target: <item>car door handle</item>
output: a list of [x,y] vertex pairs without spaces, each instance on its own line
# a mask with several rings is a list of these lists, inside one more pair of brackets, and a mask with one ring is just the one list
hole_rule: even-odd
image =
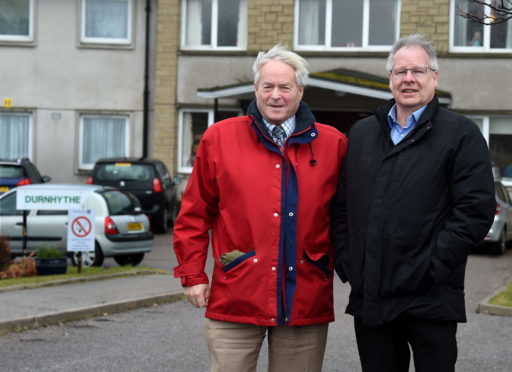
[[23,226],[23,222],[18,222],[14,225],[19,226]]

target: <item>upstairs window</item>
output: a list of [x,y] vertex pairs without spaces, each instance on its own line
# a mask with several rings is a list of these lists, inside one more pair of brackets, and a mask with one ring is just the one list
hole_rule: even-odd
[[366,49],[388,51],[397,39],[399,34],[400,0],[297,0],[296,9],[295,39],[296,49],[305,50],[349,50]]
[[[491,8],[482,4],[472,3],[465,0],[451,0],[452,14],[451,31],[450,35],[451,43],[451,50],[458,52],[489,52],[498,53],[503,52],[512,53],[512,20],[497,24],[485,26],[475,21],[463,17],[458,13],[461,11],[472,14],[479,15],[484,14],[492,18],[494,14]],[[485,0],[488,4],[493,0]]]
[[246,49],[247,21],[247,0],[183,0],[182,13],[183,24],[182,35],[182,48],[187,49]]
[[25,42],[33,40],[33,9],[34,7],[33,0],[0,0],[0,41],[18,41]]
[[131,44],[132,22],[132,14],[133,0],[82,0],[81,41],[85,43]]

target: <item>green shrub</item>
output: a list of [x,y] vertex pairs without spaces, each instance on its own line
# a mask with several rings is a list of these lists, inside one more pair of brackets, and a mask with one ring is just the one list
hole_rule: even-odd
[[61,258],[65,257],[63,253],[59,250],[53,247],[40,247],[36,252],[36,254],[37,258],[42,259],[50,259]]

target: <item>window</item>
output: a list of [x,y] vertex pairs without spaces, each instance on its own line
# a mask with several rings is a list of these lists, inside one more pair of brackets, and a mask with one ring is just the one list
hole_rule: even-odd
[[[184,173],[191,173],[199,143],[204,132],[214,121],[214,114],[213,110],[194,110],[184,109],[180,111],[179,128],[178,162],[178,171]],[[241,112],[233,110],[234,111],[219,111],[218,114],[217,121],[232,117],[238,116]]]
[[295,44],[297,49],[308,50],[352,50],[356,49],[389,50],[397,39],[399,34],[400,0],[297,0],[296,5],[296,17],[299,21],[295,23]]
[[13,192],[0,200],[0,215],[3,216],[13,216],[22,215],[23,211],[22,210],[18,210],[16,206],[16,192]]
[[[465,18],[459,15],[459,11],[462,11],[474,14],[485,14],[492,17],[491,9],[483,4],[470,3],[465,0],[451,0],[452,13],[452,17],[450,37],[452,50],[460,52],[512,52],[512,20],[491,26],[485,26],[479,23]],[[485,0],[489,2],[492,0]]]
[[31,157],[31,117],[29,114],[15,113],[0,113],[0,158],[7,159],[16,159],[24,157]]
[[114,157],[123,157],[128,156],[129,132],[129,118],[125,116],[89,115],[83,115],[80,119],[80,142],[79,169],[91,169],[96,161],[101,158]]
[[183,37],[181,46],[185,49],[245,49],[246,45],[247,23],[247,0],[183,0],[182,13],[183,25],[182,33]]
[[499,169],[502,176],[508,178],[512,179],[512,116],[482,116],[480,117],[470,117],[474,122],[478,124],[481,129],[484,136],[488,142],[492,160]]
[[131,44],[132,22],[132,14],[133,0],[82,0],[81,25],[81,41],[87,43]]
[[25,42],[33,40],[33,0],[0,0],[0,41],[20,41]]

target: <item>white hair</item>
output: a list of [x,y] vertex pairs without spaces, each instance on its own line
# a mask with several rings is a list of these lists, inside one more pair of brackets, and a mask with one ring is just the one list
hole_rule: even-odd
[[278,60],[283,62],[293,68],[295,72],[296,82],[299,87],[303,86],[306,84],[309,74],[307,67],[307,63],[304,58],[303,58],[294,52],[289,50],[287,47],[280,44],[279,43],[266,52],[260,51],[253,65],[254,79],[254,84],[258,83],[260,75],[260,70],[263,65],[272,60]]
[[394,44],[392,48],[388,57],[387,62],[386,69],[388,72],[392,70],[394,66],[394,61],[395,55],[401,48],[411,46],[418,46],[424,49],[428,55],[430,60],[430,65],[429,67],[433,70],[438,71],[439,69],[436,50],[433,44],[425,38],[425,36],[419,33],[415,33],[401,38]]

